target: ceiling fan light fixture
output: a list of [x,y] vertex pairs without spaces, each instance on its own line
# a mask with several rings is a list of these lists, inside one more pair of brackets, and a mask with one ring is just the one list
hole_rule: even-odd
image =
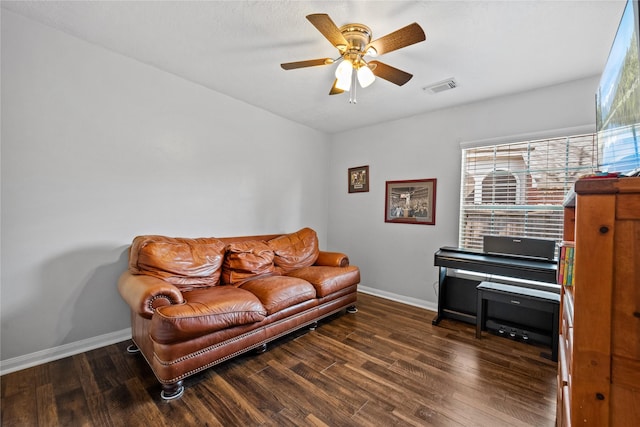
[[371,85],[375,80],[375,76],[372,71],[369,67],[365,65],[359,68],[357,72],[357,76],[361,87],[365,88]]
[[365,55],[367,55],[375,58],[376,56],[377,58],[378,54],[376,50],[373,46],[371,46],[366,50]]
[[337,81],[335,86],[339,89],[345,91],[349,91],[351,84],[353,69],[353,65],[350,60],[344,59],[339,65],[336,69],[335,74]]
[[336,79],[335,87],[343,91],[349,91],[351,87],[351,76],[347,77],[341,78]]
[[353,65],[351,61],[347,59],[344,59],[338,66],[336,69],[335,73],[335,77],[340,80],[343,79],[347,80],[350,79],[352,71],[353,71]]

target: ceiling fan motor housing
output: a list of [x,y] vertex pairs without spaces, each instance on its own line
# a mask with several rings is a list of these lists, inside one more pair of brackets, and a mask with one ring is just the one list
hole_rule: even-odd
[[372,32],[370,28],[362,24],[352,23],[340,27],[339,29],[348,44],[343,51],[341,50],[344,59],[350,60],[353,64],[357,64],[362,61],[362,56],[364,56],[367,45],[371,42]]

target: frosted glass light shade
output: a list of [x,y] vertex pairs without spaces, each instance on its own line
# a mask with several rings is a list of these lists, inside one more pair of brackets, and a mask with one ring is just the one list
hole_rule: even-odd
[[345,91],[349,91],[351,86],[351,78],[353,71],[353,66],[351,62],[347,60],[343,60],[336,69],[335,75],[337,79],[336,88]]
[[372,84],[375,80],[375,76],[371,70],[368,66],[363,66],[358,69],[357,74],[358,80],[361,86],[361,87],[365,88]]
[[353,66],[351,62],[348,60],[343,60],[338,66],[336,69],[335,73],[335,77],[340,80],[345,79],[349,79],[353,70]]
[[335,85],[336,88],[345,91],[349,91],[351,87],[351,78],[338,78]]

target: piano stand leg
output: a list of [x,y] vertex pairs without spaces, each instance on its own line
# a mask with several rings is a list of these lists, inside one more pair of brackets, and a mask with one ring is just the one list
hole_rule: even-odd
[[438,311],[436,317],[432,321],[432,325],[438,325],[441,320],[442,320],[443,316],[444,293],[447,269],[444,266],[439,268],[438,293],[437,295],[438,299]]

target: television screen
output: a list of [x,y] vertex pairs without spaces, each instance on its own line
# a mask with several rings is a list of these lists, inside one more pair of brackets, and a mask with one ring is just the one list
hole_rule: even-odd
[[639,27],[639,18],[638,1],[628,0],[625,7],[601,78],[596,97],[596,124],[599,152],[599,170],[606,172],[618,172],[631,175],[640,168],[640,65],[639,54],[640,46],[638,37]]

